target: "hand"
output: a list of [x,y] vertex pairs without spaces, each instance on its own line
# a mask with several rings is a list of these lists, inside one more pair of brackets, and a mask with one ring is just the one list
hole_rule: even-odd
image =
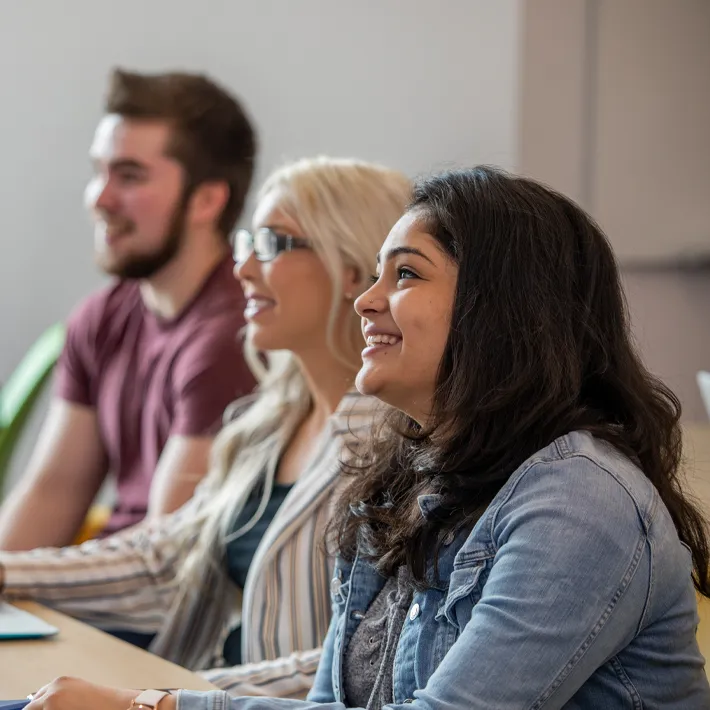
[[26,706],[27,710],[128,710],[132,700],[141,692],[137,690],[123,690],[103,687],[75,678],[61,677],[36,692],[33,696],[32,702]]

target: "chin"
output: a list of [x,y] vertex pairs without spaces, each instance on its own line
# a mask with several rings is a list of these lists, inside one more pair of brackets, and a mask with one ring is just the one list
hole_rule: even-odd
[[269,328],[264,328],[257,326],[249,322],[247,333],[247,338],[254,348],[262,352],[291,349],[284,343],[284,339],[280,337],[277,333],[269,332]]
[[96,252],[94,260],[99,269],[108,275],[115,276],[122,278],[131,273],[136,263],[140,266],[141,260],[132,256],[119,253],[107,248],[100,252]]
[[355,379],[355,386],[360,393],[364,395],[375,396],[381,399],[382,389],[382,384],[378,382],[378,378],[374,377],[373,373],[369,373],[361,369]]
[[109,275],[116,275],[120,276],[123,268],[123,263],[112,255],[103,252],[95,255],[95,263],[100,270]]

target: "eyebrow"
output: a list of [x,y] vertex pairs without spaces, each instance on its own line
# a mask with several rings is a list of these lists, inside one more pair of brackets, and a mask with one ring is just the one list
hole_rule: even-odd
[[[390,259],[398,255],[405,254],[418,256],[424,259],[434,266],[436,266],[436,264],[420,250],[413,247],[407,247],[403,246],[401,247],[397,247],[385,253],[384,260]],[[376,259],[379,265],[381,262],[381,253],[378,253]]]
[[[134,159],[127,159],[118,159],[109,163],[109,169],[115,170],[116,169],[127,169],[136,170],[144,172],[148,172],[148,166]],[[92,164],[95,170],[101,166],[101,161],[97,159],[92,159]]]

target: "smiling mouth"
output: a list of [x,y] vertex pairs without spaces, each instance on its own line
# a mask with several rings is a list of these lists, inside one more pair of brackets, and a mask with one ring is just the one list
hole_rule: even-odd
[[256,297],[252,297],[247,300],[247,303],[243,313],[246,319],[251,320],[255,318],[260,314],[272,308],[277,304],[271,299]]
[[361,354],[362,358],[379,353],[385,353],[402,342],[402,338],[401,337],[389,334],[377,334],[375,335],[370,335],[366,337],[366,345]]
[[131,224],[123,223],[112,223],[100,222],[100,227],[103,233],[104,240],[108,244],[112,244],[129,235],[133,232],[133,228]]

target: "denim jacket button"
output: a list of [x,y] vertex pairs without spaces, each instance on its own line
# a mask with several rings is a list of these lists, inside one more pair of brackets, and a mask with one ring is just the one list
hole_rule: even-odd
[[420,611],[420,607],[418,603],[415,603],[411,608],[409,614],[409,619],[412,621],[416,619],[419,615]]

